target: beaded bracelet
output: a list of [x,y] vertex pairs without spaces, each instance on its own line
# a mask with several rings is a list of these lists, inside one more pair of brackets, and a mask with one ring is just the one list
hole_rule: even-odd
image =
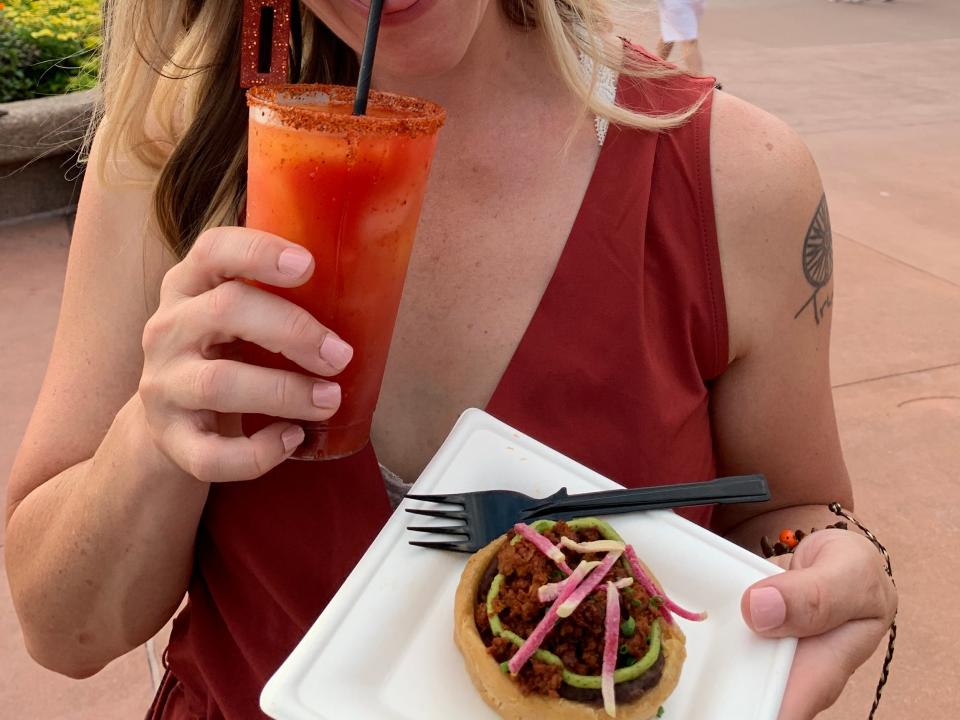
[[[827,506],[831,512],[844,519],[826,528],[848,530],[848,521],[856,525],[884,557],[886,572],[895,586],[890,555],[874,534],[838,503],[834,502]],[[786,530],[781,532],[776,543],[771,544],[766,536],[761,537],[760,546],[765,558],[792,553],[806,535],[817,531],[813,529],[808,533],[798,530]],[[888,680],[890,667],[893,657],[897,631],[895,614],[890,626],[887,652],[882,667],[873,704],[867,720],[873,720],[880,703],[882,691]]]

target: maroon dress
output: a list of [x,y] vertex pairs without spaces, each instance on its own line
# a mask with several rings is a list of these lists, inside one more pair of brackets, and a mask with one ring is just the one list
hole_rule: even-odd
[[[709,412],[709,385],[727,366],[727,329],[710,179],[709,138],[711,80],[681,77],[655,81],[621,81],[617,94],[622,105],[658,114],[685,108],[706,94],[708,99],[689,123],[663,133],[610,128],[580,211],[553,276],[521,342],[486,409],[500,419],[627,487],[709,479],[716,475]],[[257,700],[262,687],[320,613],[389,516],[390,508],[374,450],[370,446],[354,457],[322,463],[288,461],[258,480],[213,486],[197,532],[195,566],[186,609],[175,619],[166,658],[167,671],[148,718],[262,719]],[[683,513],[700,524],[709,523],[710,508],[693,508]]]

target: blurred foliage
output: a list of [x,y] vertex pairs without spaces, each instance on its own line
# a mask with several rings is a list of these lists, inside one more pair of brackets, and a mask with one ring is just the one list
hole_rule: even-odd
[[25,69],[29,68],[39,59],[39,52],[34,45],[25,41],[17,32],[10,21],[0,15],[0,102],[8,101],[32,96],[33,90],[36,85],[35,80],[29,76]]
[[94,87],[98,70],[101,25],[100,0],[0,0],[0,102],[57,94]]

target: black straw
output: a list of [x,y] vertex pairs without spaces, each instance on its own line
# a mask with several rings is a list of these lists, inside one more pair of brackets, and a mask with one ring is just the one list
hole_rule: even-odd
[[291,13],[290,20],[291,32],[290,55],[290,83],[299,83],[302,69],[302,54],[303,48],[302,25],[302,20],[300,6],[300,0],[294,0],[291,5]]
[[353,112],[354,115],[366,115],[371,78],[383,7],[383,0],[371,0],[367,27],[361,60],[358,83]]

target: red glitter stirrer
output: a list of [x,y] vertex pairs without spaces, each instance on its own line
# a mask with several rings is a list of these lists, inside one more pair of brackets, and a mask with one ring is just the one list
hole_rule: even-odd
[[[291,3],[300,0],[244,0],[242,26],[240,84],[242,88],[249,88],[255,85],[270,83],[283,83],[288,80],[289,64],[289,42]],[[267,31],[271,37],[262,37]]]

